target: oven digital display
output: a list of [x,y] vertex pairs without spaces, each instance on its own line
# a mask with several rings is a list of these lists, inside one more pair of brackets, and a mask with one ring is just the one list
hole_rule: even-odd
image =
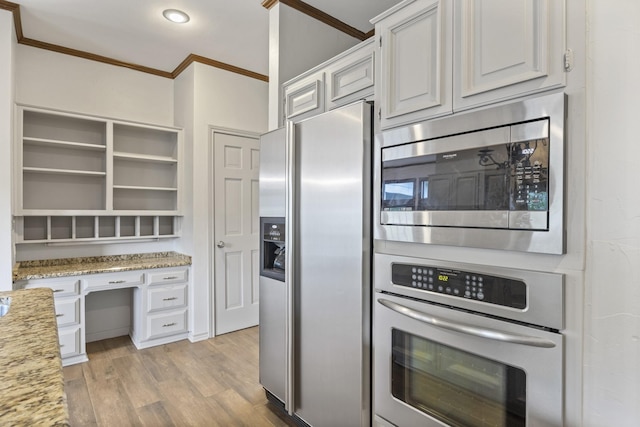
[[527,293],[526,284],[520,280],[513,279],[467,271],[448,269],[430,266],[394,263],[392,267],[392,281],[394,285],[402,286],[419,290],[439,293],[461,298],[473,300],[520,309],[525,309],[527,305]]

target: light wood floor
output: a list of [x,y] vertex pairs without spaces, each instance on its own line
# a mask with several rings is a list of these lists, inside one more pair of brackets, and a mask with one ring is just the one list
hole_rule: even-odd
[[127,336],[87,344],[89,362],[64,368],[65,385],[72,426],[268,426],[294,426],[292,422],[283,420],[265,397],[264,392],[258,381],[258,328],[254,327],[191,344],[188,340],[137,351]]

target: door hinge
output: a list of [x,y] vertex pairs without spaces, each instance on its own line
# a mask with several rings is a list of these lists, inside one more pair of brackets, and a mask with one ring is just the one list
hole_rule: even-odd
[[567,48],[563,56],[564,71],[568,72],[572,71],[572,70],[574,66],[574,54],[572,50]]
[[381,108],[379,108],[378,113],[378,119],[381,120]]

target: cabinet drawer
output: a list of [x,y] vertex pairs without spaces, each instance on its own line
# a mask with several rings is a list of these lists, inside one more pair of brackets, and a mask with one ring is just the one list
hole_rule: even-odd
[[74,327],[70,328],[64,328],[59,330],[59,341],[61,357],[63,358],[67,357],[74,356],[81,354],[81,339],[82,329],[79,327]]
[[69,280],[53,281],[52,282],[46,281],[30,283],[25,286],[25,289],[42,288],[48,288],[52,289],[56,298],[61,297],[72,295],[79,295],[80,291],[80,280],[74,278]]
[[134,272],[108,274],[104,275],[88,276],[86,283],[86,289],[90,290],[101,289],[114,289],[131,287],[143,284],[144,280],[144,273],[141,271],[132,271]]
[[187,267],[182,269],[179,269],[161,272],[148,273],[148,285],[161,284],[166,284],[175,283],[186,282],[188,278],[188,271]]
[[81,297],[71,298],[56,299],[55,304],[55,310],[57,323],[58,327],[71,326],[69,325],[80,324],[81,308]]
[[147,318],[147,324],[146,339],[152,339],[168,335],[172,335],[180,333],[187,332],[187,309],[177,311],[173,311],[169,313],[161,313],[149,315]]
[[185,284],[163,287],[150,287],[148,290],[148,307],[147,312],[150,312],[167,309],[185,307],[187,304],[187,285]]

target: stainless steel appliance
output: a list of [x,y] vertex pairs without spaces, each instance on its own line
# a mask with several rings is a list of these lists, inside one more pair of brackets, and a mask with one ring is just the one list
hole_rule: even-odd
[[374,390],[375,424],[403,426],[563,426],[564,367],[563,362],[564,288],[563,275],[557,274],[456,263],[434,260],[374,254],[374,273],[376,290],[374,306]]
[[[285,269],[286,298],[285,325],[279,317],[273,323],[286,332],[285,378],[284,397],[267,383],[271,363],[261,360],[272,345],[265,330],[271,330],[271,325],[261,323],[269,320],[269,311],[280,310],[280,303],[263,307],[263,276],[261,280],[260,310],[261,316],[260,379],[267,390],[284,402],[286,411],[300,424],[316,426],[368,426],[371,422],[370,348],[371,310],[371,194],[372,190],[371,159],[372,132],[371,105],[365,102],[358,102],[294,124],[290,122],[287,132],[286,256]],[[279,334],[274,345],[280,355],[281,347]],[[264,160],[264,145],[261,154]]]
[[560,254],[565,252],[563,206],[565,95],[557,93],[441,119],[433,120],[383,132],[377,138],[378,152],[376,180],[375,221],[375,235],[377,239]]
[[273,400],[283,402],[285,398],[287,361],[287,317],[285,271],[286,266],[278,262],[284,255],[285,246],[286,174],[286,141],[285,128],[262,135],[260,142],[261,153],[259,183],[260,245],[259,309],[259,362],[260,382]]

